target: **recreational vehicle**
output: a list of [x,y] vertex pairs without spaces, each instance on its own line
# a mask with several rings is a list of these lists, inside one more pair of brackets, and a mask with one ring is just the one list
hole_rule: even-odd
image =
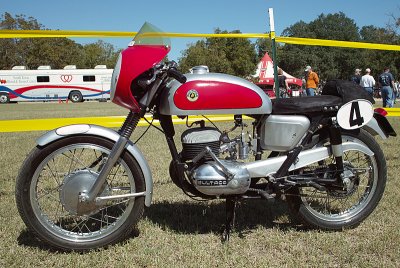
[[110,98],[110,86],[112,73],[113,69],[107,69],[105,65],[98,65],[93,69],[77,69],[75,65],[69,65],[61,69],[53,69],[49,66],[40,66],[35,70],[29,70],[24,66],[16,66],[9,70],[0,70],[0,103],[31,101],[49,101],[53,100],[60,101],[64,101],[69,100],[73,102],[81,102],[85,100],[105,100]]

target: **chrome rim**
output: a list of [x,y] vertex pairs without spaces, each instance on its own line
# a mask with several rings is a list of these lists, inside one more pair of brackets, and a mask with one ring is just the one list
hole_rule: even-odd
[[0,103],[6,103],[8,100],[7,96],[3,95],[0,95]]
[[[74,193],[74,187],[81,187],[88,188],[88,184],[92,183],[100,170],[102,163],[101,159],[108,156],[110,150],[101,146],[92,144],[73,144],[59,149],[44,159],[38,167],[34,174],[30,188],[30,199],[34,214],[44,228],[56,236],[66,240],[78,242],[88,242],[97,240],[108,235],[118,229],[126,220],[134,206],[134,199],[114,200],[105,201],[82,213],[77,213],[74,200],[70,195],[77,195],[77,189]],[[107,178],[107,182],[101,195],[117,195],[135,193],[134,177],[127,164],[122,159],[114,166]]]
[[[378,178],[378,170],[375,156],[369,156],[360,151],[352,150],[344,153],[343,157],[345,173],[350,174],[348,186],[342,191],[332,190],[324,191],[320,191],[312,187],[300,187],[300,194],[302,201],[308,211],[316,217],[322,220],[330,222],[338,222],[347,221],[354,217],[364,210],[371,200],[376,190]],[[350,141],[365,144],[355,137],[345,136],[343,141]],[[335,163],[334,157],[329,158],[324,161],[323,165],[327,165]],[[317,168],[316,164],[314,167]]]
[[80,100],[80,96],[76,94],[72,94],[71,97],[72,101],[77,102]]

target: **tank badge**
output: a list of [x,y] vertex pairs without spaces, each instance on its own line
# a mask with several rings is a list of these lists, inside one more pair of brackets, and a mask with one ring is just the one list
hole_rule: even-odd
[[198,100],[199,96],[198,92],[196,90],[192,89],[193,90],[189,90],[187,93],[187,98],[190,102],[194,102]]

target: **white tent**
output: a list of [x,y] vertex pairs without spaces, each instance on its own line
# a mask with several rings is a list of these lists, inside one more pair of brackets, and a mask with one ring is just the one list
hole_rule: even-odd
[[[271,87],[274,83],[274,75],[273,62],[267,52],[258,64],[255,76],[253,77],[259,77],[259,82],[256,84],[267,85],[271,85]],[[294,77],[291,75],[282,70],[284,75],[286,76],[286,79],[289,85],[293,84],[298,86],[301,87],[302,85],[302,80]]]

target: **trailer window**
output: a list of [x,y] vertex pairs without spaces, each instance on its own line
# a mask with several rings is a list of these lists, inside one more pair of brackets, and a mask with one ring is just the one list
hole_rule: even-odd
[[49,76],[37,76],[37,82],[49,82]]
[[95,76],[91,76],[87,75],[88,76],[83,76],[83,81],[86,82],[94,82],[95,80]]

